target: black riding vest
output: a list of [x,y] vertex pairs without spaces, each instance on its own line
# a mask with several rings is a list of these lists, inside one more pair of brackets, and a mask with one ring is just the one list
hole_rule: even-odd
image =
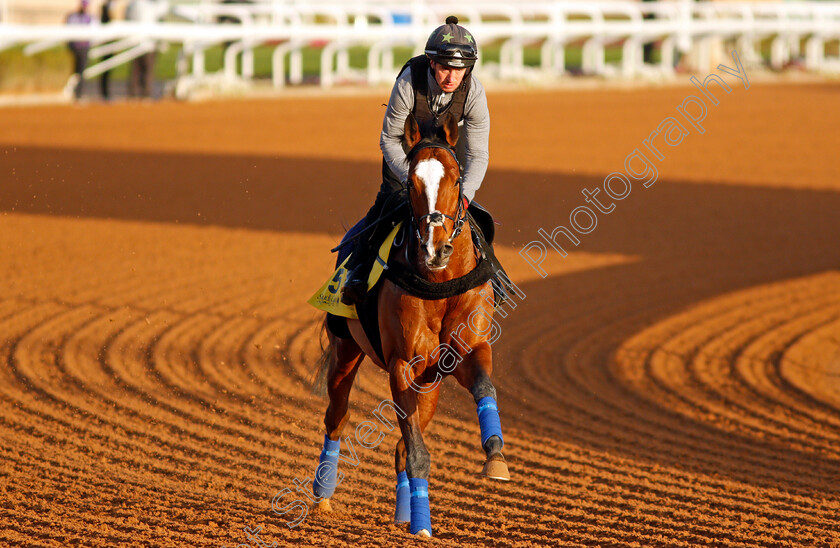
[[[411,78],[415,99],[412,113],[417,121],[421,135],[425,137],[433,135],[443,124],[447,115],[453,116],[460,122],[464,117],[464,109],[467,96],[470,90],[472,68],[468,69],[460,85],[453,93],[453,98],[437,116],[432,110],[430,104],[430,94],[428,82],[428,76],[430,69],[429,59],[424,55],[420,55],[408,60],[398,73],[397,80],[407,68],[411,68]],[[400,183],[383,158],[383,184],[387,184],[394,189],[400,188]]]
[[424,55],[420,55],[409,60],[400,71],[400,76],[409,66],[411,70],[412,86],[415,93],[415,101],[413,114],[418,123],[421,133],[424,137],[432,135],[435,129],[440,128],[447,114],[454,116],[457,121],[463,121],[466,98],[471,86],[471,68],[465,74],[461,84],[453,93],[452,101],[437,115],[433,113],[430,104],[430,95],[428,81],[430,66],[429,59]]

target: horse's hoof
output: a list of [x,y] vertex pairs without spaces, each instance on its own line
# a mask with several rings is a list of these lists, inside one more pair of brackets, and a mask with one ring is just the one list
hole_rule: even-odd
[[322,512],[327,513],[332,512],[331,504],[329,499],[324,499],[314,504],[314,510],[317,512]]
[[482,472],[482,475],[488,478],[506,481],[510,481],[510,474],[506,463],[503,458],[497,457],[492,457],[485,462]]
[[424,529],[422,529],[416,533],[416,536],[426,538],[431,538],[431,534],[428,530]]

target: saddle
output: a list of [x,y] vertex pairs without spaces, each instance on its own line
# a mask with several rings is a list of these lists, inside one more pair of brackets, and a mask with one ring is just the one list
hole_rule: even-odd
[[[347,275],[344,265],[352,252],[353,246],[349,244],[365,229],[364,220],[360,220],[346,233],[337,249],[336,270],[329,280],[310,298],[309,303],[319,309],[327,312],[327,327],[334,336],[341,338],[352,338],[346,322],[347,318],[359,319],[368,339],[380,358],[384,363],[378,320],[378,294],[384,277],[414,296],[425,299],[441,299],[457,295],[484,284],[501,273],[507,278],[503,268],[493,252],[492,244],[495,234],[495,223],[490,212],[475,202],[471,202],[467,212],[467,219],[470,225],[474,246],[478,259],[478,265],[474,270],[463,277],[439,284],[431,283],[423,279],[414,271],[391,259],[391,252],[400,246],[407,236],[408,224],[402,221],[398,222],[382,242],[372,242],[379,250],[374,260],[368,280],[368,291],[364,300],[354,307],[341,304],[339,297]],[[497,290],[504,285],[494,283],[496,302],[497,307],[506,296]]]

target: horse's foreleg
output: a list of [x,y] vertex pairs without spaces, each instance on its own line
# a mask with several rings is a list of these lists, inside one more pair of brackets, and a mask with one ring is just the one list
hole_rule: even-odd
[[340,447],[340,435],[349,417],[349,394],[359,366],[365,357],[356,343],[352,340],[338,339],[331,336],[333,347],[333,354],[327,381],[327,388],[330,402],[325,414],[324,422],[326,429],[323,447],[313,483],[313,490],[318,508],[325,511],[331,510],[329,499],[333,494],[337,485],[342,481],[338,477],[338,466]]
[[482,472],[484,476],[494,479],[509,480],[510,476],[505,459],[501,452],[504,445],[496,397],[496,391],[490,377],[492,370],[492,357],[490,345],[485,342],[476,346],[470,354],[466,356],[454,373],[459,383],[470,391],[476,403],[481,433],[481,443],[487,458]]
[[[428,424],[437,402],[437,388],[432,392],[425,394],[415,391],[410,384],[413,380],[413,372],[406,370],[408,363],[403,360],[395,360],[390,366],[390,379],[392,395],[395,403],[406,413],[405,417],[397,416],[406,452],[405,465],[405,477],[408,481],[410,532],[422,536],[431,536],[432,532],[428,494],[428,480],[430,472],[430,456],[422,437],[423,419]],[[399,472],[399,462],[397,468]]]
[[[394,524],[410,523],[410,494],[409,481],[406,470],[407,451],[405,443],[401,437],[395,448],[395,467],[397,479],[395,513]],[[439,389],[429,393],[418,394],[418,407],[420,414],[420,428],[423,433],[431,420],[435,411],[439,394]]]
[[410,487],[406,469],[406,457],[407,459],[406,445],[402,436],[397,443],[395,449],[395,466],[397,483],[396,484],[396,497],[394,521],[395,524],[402,524],[410,522]]

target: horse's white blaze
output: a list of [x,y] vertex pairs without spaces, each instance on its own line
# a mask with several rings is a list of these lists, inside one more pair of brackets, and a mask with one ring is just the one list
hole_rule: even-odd
[[[429,213],[436,211],[436,204],[440,183],[445,173],[443,165],[437,159],[427,159],[418,163],[415,169],[415,173],[420,180],[423,181],[429,208]],[[427,252],[430,257],[434,255],[434,231],[435,227],[430,225],[426,246]]]

